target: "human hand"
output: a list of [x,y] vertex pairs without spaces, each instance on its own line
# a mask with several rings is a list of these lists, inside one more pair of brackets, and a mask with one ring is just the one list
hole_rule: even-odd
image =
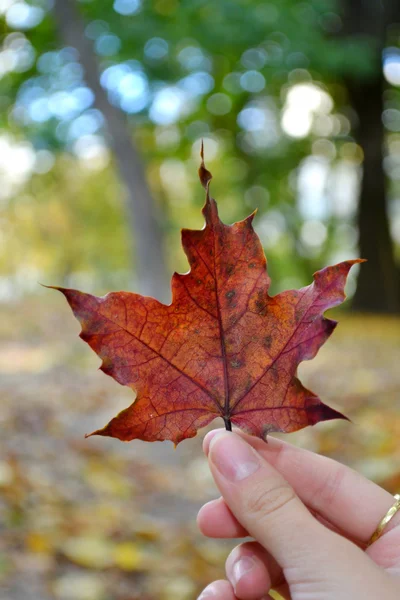
[[256,541],[241,544],[232,551],[226,562],[227,581],[222,580],[210,584],[200,596],[201,600],[256,600],[267,598],[270,590],[275,589],[287,600],[400,600],[400,510],[387,524],[380,538],[367,547],[368,542],[381,520],[394,502],[392,495],[351,469],[332,460],[298,448],[274,438],[268,438],[268,444],[259,439],[243,434],[214,430],[204,438],[204,450],[208,458],[211,471],[222,497],[203,506],[198,515],[198,524],[204,535],[216,538],[233,538],[251,536]]

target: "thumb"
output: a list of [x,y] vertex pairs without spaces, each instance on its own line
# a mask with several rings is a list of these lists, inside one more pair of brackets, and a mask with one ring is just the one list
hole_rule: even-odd
[[209,463],[215,481],[231,511],[244,528],[265,548],[271,553],[284,570],[289,584],[289,572],[296,573],[295,579],[313,580],[317,577],[321,578],[321,573],[330,578],[342,570],[345,563],[355,559],[354,551],[359,561],[361,552],[358,548],[320,524],[311,514],[279,472],[238,435],[230,432],[220,432],[211,439],[209,450]]

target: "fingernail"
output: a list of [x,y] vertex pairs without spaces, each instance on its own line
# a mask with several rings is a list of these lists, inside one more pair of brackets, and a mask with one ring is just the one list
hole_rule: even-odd
[[200,595],[197,600],[204,600],[209,599],[216,598],[216,595],[213,584],[210,584],[210,585],[206,587]]
[[244,441],[234,433],[224,432],[212,438],[209,449],[211,460],[222,475],[227,479],[231,481],[239,481],[245,479],[259,469],[260,463],[257,453]]
[[206,456],[208,456],[210,444],[212,439],[216,436],[215,435],[224,431],[226,431],[225,430],[221,428],[219,429],[215,429],[207,433],[203,441],[203,450]]
[[232,572],[231,577],[232,581],[231,582],[234,588],[235,589],[240,580],[243,576],[251,571],[254,567],[256,563],[253,557],[244,556],[235,562],[232,568]]

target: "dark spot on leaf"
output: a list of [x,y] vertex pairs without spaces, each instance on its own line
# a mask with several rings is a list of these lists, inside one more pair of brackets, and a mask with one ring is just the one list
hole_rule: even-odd
[[275,362],[270,369],[271,374],[275,383],[277,383],[279,379],[279,371]]
[[228,291],[225,295],[226,298],[230,300],[234,297],[236,293],[235,290],[232,290]]
[[273,336],[269,335],[264,338],[264,344],[265,348],[270,349],[270,348],[272,344],[272,337]]
[[235,359],[231,361],[230,364],[232,368],[240,368],[242,366],[242,362],[240,360],[236,359]]
[[254,268],[256,267],[256,263],[252,262],[250,263],[249,263],[248,267],[250,268]]
[[229,276],[233,273],[235,268],[234,265],[228,265],[226,269],[226,274]]
[[267,313],[267,306],[264,300],[256,300],[255,304],[257,309],[258,314],[262,315],[260,316],[265,316]]

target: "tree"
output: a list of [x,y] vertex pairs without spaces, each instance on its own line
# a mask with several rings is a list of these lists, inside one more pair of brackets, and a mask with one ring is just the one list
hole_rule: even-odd
[[132,230],[134,260],[136,264],[137,287],[145,294],[161,299],[166,299],[168,287],[164,255],[162,230],[160,210],[156,205],[149,189],[141,159],[135,147],[129,126],[123,113],[108,101],[107,94],[99,80],[99,68],[95,53],[85,33],[85,26],[74,0],[54,0],[54,14],[60,38],[64,45],[75,48],[79,54],[79,58],[84,68],[86,81],[95,94],[95,104],[105,117],[109,135],[109,141],[114,153],[119,172],[127,192],[127,214]]
[[354,71],[345,78],[352,105],[358,116],[358,124],[355,130],[355,136],[364,152],[363,174],[357,219],[360,239],[359,241],[360,255],[369,260],[360,271],[357,288],[353,303],[355,309],[376,312],[400,312],[400,268],[396,265],[393,244],[390,234],[388,214],[387,183],[383,167],[385,133],[382,118],[384,107],[383,93],[385,88],[385,82],[382,69],[382,55],[387,42],[387,27],[400,18],[400,8],[397,2],[388,1],[380,3],[368,0],[349,0],[345,6],[345,33],[350,36],[369,36],[374,49],[373,67],[368,75],[360,76]]
[[[243,200],[252,208],[259,208],[261,237],[271,260],[275,290],[307,283],[312,272],[335,259],[361,255],[370,261],[362,267],[354,305],[357,309],[391,313],[399,310],[397,269],[395,263],[396,241],[391,239],[385,202],[390,203],[382,163],[382,143],[392,140],[397,129],[384,129],[381,119],[383,109],[381,52],[387,42],[387,25],[396,22],[395,3],[386,2],[384,13],[373,0],[348,1],[341,8],[336,0],[249,2],[234,0],[174,3],[131,0],[117,0],[113,3],[78,2],[57,0],[54,9],[63,43],[78,49],[89,87],[95,92],[97,106],[106,118],[119,171],[130,190],[139,185],[146,191],[142,169],[134,173],[131,167],[139,165],[138,152],[151,176],[151,189],[159,203],[168,203],[168,221],[163,229],[170,240],[166,246],[177,267],[187,265],[177,256],[176,233],[184,209],[188,227],[193,226],[198,206],[203,200],[195,177],[200,137],[205,137],[206,159],[216,176],[212,186],[225,221],[237,221],[245,215]],[[54,89],[63,91],[68,100],[76,91],[55,69],[46,74],[41,67],[51,53],[60,54],[52,20],[47,15],[23,34],[38,54],[36,65],[14,72],[2,80],[2,101],[8,103],[11,117],[6,127],[19,131],[36,145],[39,138],[54,152],[75,154],[68,136],[71,129],[78,136],[81,119],[94,118],[87,106],[60,115],[54,108]],[[299,184],[309,165],[328,181],[343,164],[354,175],[359,168],[362,146],[364,154],[363,177],[357,215],[353,215],[351,206],[344,214],[336,213],[333,201],[327,208],[322,187],[316,202],[324,204],[322,212],[303,211]],[[159,228],[145,191],[128,202],[131,222],[136,224],[137,258],[149,268],[138,275],[139,280],[151,273],[157,281],[162,251],[157,242],[148,248],[149,237],[159,240]],[[395,114],[400,108],[400,94],[393,86],[390,91]],[[314,209],[313,181],[308,186],[308,207]],[[360,249],[356,249],[352,223],[359,225]],[[68,66],[75,72],[77,59],[71,58]],[[348,159],[348,149],[357,153],[357,160]],[[397,184],[395,177],[389,177],[392,192]],[[42,90],[39,100],[29,90]]]

